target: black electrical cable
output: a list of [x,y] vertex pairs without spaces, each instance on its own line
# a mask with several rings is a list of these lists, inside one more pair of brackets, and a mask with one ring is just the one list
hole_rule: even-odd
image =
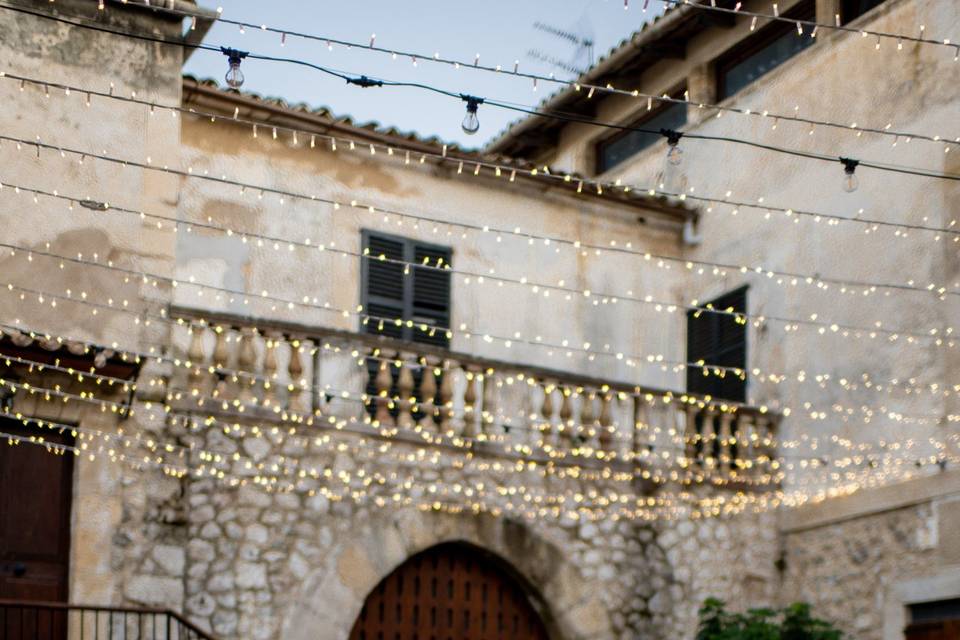
[[[310,68],[362,87],[384,86],[417,88],[460,100],[463,94],[446,90],[420,83],[382,80],[365,76],[354,76],[302,60],[244,52],[246,58],[267,61],[287,63]],[[223,54],[225,48],[201,43],[193,44],[178,40],[122,32],[95,25],[91,25],[48,14],[10,5],[0,4],[0,8],[28,14],[83,28],[91,29],[120,36],[183,47],[216,52]],[[517,112],[569,122],[575,122],[626,131],[662,135],[660,130],[603,122],[516,106],[498,101],[483,99],[485,104]],[[684,133],[683,136],[693,139],[733,143],[804,158],[833,162],[843,161],[836,157],[784,148],[731,137]],[[915,176],[960,181],[960,175],[860,160],[859,165],[867,168]]]
[[[308,40],[324,42],[329,46],[335,44],[351,48],[355,48],[436,63],[488,72],[563,85],[574,88],[655,100],[662,103],[687,104],[686,100],[671,97],[640,93],[608,86],[595,85],[527,72],[522,72],[517,68],[506,70],[499,66],[481,65],[477,59],[472,63],[443,57],[393,49],[336,38],[271,27],[225,18],[219,15],[211,20],[239,27],[278,34],[284,39],[288,35]],[[761,17],[829,29],[847,32],[855,32],[925,44],[955,47],[960,56],[960,46],[930,39],[856,29],[849,27],[816,23],[811,21],[799,21],[762,14],[718,8],[716,9],[750,17]],[[899,138],[918,139],[950,145],[960,145],[960,139],[950,140],[935,136],[868,127],[857,127],[852,130]],[[851,130],[850,125],[804,117],[795,114],[787,115],[769,113],[768,116],[779,120],[847,130]],[[702,107],[746,115],[762,115],[755,111],[727,105],[697,103]],[[196,13],[164,7],[163,11],[194,19],[198,17]],[[659,0],[665,3],[683,4],[702,9],[715,9],[711,6],[676,0]]]

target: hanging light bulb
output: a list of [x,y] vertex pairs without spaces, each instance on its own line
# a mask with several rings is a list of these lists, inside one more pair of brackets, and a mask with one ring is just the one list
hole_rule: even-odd
[[245,79],[240,67],[242,59],[248,55],[248,52],[236,50],[236,49],[221,47],[221,51],[228,59],[229,67],[225,77],[226,83],[232,88],[240,88],[243,84]]
[[850,193],[856,191],[859,185],[859,181],[855,173],[856,167],[860,164],[858,160],[840,157],[840,161],[844,167],[844,177],[842,185],[845,192]]
[[678,144],[683,133],[668,129],[661,129],[660,133],[667,139],[668,149],[661,170],[656,177],[656,189],[666,195],[683,198],[687,185],[687,180],[683,171],[680,167],[683,151]]
[[668,163],[675,166],[681,164],[683,151],[678,145],[679,141],[683,134],[677,131],[668,129],[661,129],[661,134],[667,138],[668,145],[667,160]]
[[469,135],[473,135],[479,130],[480,124],[477,114],[479,105],[483,103],[483,99],[477,97],[461,94],[461,98],[466,102],[466,114],[461,125],[464,132]]

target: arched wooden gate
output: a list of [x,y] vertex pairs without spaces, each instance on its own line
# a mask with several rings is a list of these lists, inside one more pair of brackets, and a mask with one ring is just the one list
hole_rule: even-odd
[[531,605],[523,587],[498,558],[473,546],[453,543],[435,546],[412,557],[381,581],[368,597],[350,635],[350,640],[547,640],[548,636],[541,618]]

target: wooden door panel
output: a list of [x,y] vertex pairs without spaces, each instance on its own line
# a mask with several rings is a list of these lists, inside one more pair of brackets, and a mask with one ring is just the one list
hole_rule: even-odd
[[[67,597],[73,458],[72,454],[52,454],[42,447],[27,443],[9,445],[5,439],[0,439],[0,547],[0,598],[34,601],[66,601]],[[49,442],[73,444],[71,434],[25,426],[11,421],[0,421],[0,431],[23,436],[39,435]]]
[[548,640],[545,627],[520,584],[509,575],[495,558],[467,545],[445,544],[432,548],[411,558],[381,582],[369,595],[350,635],[350,640]]
[[917,623],[910,624],[905,631],[906,640],[960,640],[960,620],[948,620],[944,621],[940,621]]

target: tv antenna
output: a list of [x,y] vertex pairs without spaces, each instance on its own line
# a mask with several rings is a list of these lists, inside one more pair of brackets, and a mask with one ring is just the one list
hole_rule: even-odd
[[594,65],[594,40],[589,34],[589,26],[582,26],[576,31],[564,29],[538,21],[533,24],[533,28],[565,41],[574,46],[574,52],[570,59],[566,60],[538,49],[529,49],[526,57],[541,61],[572,74],[580,75]]

